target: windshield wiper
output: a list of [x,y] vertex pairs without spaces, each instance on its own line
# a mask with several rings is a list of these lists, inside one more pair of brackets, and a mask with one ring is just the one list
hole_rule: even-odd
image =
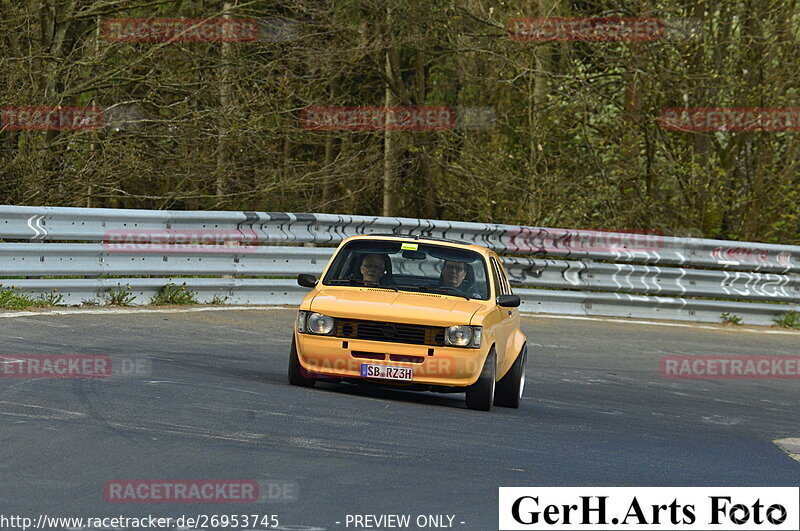
[[392,290],[396,292],[399,291],[396,287],[388,285],[374,284],[368,284],[362,280],[358,279],[335,279],[328,281],[328,285],[348,285],[364,287],[372,288],[385,289]]
[[363,281],[356,279],[332,279],[327,282],[328,284],[333,285],[363,285]]

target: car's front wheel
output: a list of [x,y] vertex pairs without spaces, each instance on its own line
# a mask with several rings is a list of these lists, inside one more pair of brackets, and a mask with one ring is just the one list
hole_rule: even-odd
[[524,390],[525,382],[525,369],[527,353],[527,345],[524,343],[522,349],[514,363],[503,378],[498,382],[494,402],[495,405],[504,407],[519,408]]
[[302,368],[301,364],[300,364],[294,337],[293,336],[289,359],[288,375],[289,383],[292,385],[304,387],[312,387],[315,385],[316,381],[312,374]]
[[476,382],[468,387],[466,391],[466,404],[469,409],[487,411],[491,410],[492,405],[494,401],[495,387],[495,374],[496,356],[494,348],[492,348],[486,358],[481,374]]

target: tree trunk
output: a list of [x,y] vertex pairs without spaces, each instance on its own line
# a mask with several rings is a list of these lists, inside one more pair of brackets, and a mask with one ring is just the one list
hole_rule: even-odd
[[[529,130],[528,163],[529,178],[528,193],[528,223],[535,223],[541,220],[544,208],[543,201],[543,172],[538,171],[543,153],[540,147],[544,142],[543,133],[545,118],[545,109],[549,93],[549,79],[552,67],[553,44],[547,43],[531,43],[533,47],[534,71],[529,78],[528,122]],[[529,13],[535,13],[537,17],[552,17],[556,15],[557,0],[529,0],[527,4]]]
[[[231,81],[232,77],[231,66],[233,60],[231,43],[223,40],[221,44],[221,56],[222,64],[219,91],[219,103],[220,107],[218,144],[217,149],[217,174],[215,190],[219,202],[226,191],[231,156],[227,138],[229,127],[227,116],[230,111],[232,96],[232,88]],[[232,1],[225,1],[223,18],[227,19],[231,18],[229,12],[233,7]]]
[[[332,212],[333,190],[333,181],[335,153],[334,144],[335,140],[334,131],[326,131],[324,150],[324,170],[322,189],[322,212]],[[337,81],[334,76],[329,87],[329,100],[332,104],[337,101]]]
[[[390,130],[387,123],[384,130],[384,157],[383,180],[383,193],[382,216],[394,216],[397,208],[396,178],[398,169],[398,131]],[[392,32],[392,8],[387,5],[386,21],[387,49],[385,53],[385,72],[387,79],[385,91],[384,106],[388,108],[396,105],[396,97],[389,82],[394,76],[392,45],[390,41]]]

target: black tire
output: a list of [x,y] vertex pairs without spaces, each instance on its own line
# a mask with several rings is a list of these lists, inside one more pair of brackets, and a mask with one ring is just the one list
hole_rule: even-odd
[[494,401],[494,405],[503,407],[516,408],[520,408],[525,382],[525,369],[527,353],[527,345],[525,342],[520,353],[512,366],[506,374],[497,384]]
[[303,369],[299,361],[294,337],[293,336],[290,353],[288,368],[288,377],[290,385],[305,387],[314,387],[316,380],[311,373]]
[[494,348],[492,348],[486,358],[481,374],[475,383],[467,387],[466,392],[466,404],[469,409],[485,411],[490,411],[494,400],[495,388],[495,374],[496,356]]

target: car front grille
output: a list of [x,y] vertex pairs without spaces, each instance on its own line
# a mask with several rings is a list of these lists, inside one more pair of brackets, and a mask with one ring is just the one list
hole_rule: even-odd
[[347,319],[335,319],[334,336],[343,338],[412,344],[436,346],[444,346],[444,338],[445,328],[409,324]]

